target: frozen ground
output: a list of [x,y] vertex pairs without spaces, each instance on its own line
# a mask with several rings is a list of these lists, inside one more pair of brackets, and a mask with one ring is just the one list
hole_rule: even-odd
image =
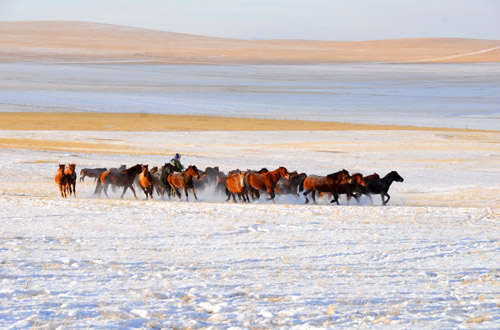
[[[162,133],[28,132],[0,131],[0,138],[28,138],[68,142],[57,151],[5,149],[0,152],[0,305],[0,328],[7,328],[285,328],[478,328],[491,329],[500,327],[500,153],[498,133],[480,133],[371,131],[359,132],[216,132]],[[303,205],[303,199],[279,197],[276,204],[263,201],[249,205],[225,203],[222,197],[203,192],[198,202],[145,200],[142,193],[136,201],[129,192],[122,201],[116,191],[110,199],[94,198],[92,180],[77,185],[77,198],[61,199],[53,179],[58,163],[77,162],[77,168],[142,163],[161,166],[175,151],[182,151],[184,164],[197,164],[200,168],[217,165],[223,170],[284,166],[311,174],[325,174],[345,168],[352,172],[384,174],[395,169],[405,178],[405,183],[394,183],[390,191],[392,200],[383,208],[377,195],[373,205],[363,198],[361,205],[347,204],[343,197],[339,207],[322,201],[317,205]],[[94,153],[90,150],[71,150],[74,143],[100,141],[110,148],[108,153]],[[116,152],[126,146],[128,155]]]
[[0,111],[56,111],[139,112],[298,119],[366,123],[489,129],[498,129],[500,125],[500,64],[352,64],[330,65],[189,65],[36,63],[0,63]]

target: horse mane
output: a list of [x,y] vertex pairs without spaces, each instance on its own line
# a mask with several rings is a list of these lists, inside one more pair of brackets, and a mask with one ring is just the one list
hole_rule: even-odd
[[127,174],[132,173],[138,169],[136,168],[141,168],[141,172],[142,170],[142,164],[137,164],[127,169],[123,170],[122,169],[122,173]]
[[396,171],[392,171],[388,173],[381,179],[388,179],[393,176],[395,175]]
[[327,175],[327,177],[336,178],[341,174],[344,173],[348,176],[349,176],[349,172],[347,170],[343,169],[343,170],[333,173]]

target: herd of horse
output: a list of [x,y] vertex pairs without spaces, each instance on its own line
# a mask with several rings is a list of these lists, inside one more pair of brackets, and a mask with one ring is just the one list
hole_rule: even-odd
[[[386,205],[390,198],[388,191],[393,182],[403,182],[404,180],[395,170],[382,177],[376,173],[366,176],[359,173],[351,174],[346,169],[323,176],[288,171],[285,167],[280,167],[272,171],[266,169],[241,171],[237,169],[231,171],[226,174],[217,167],[208,167],[200,171],[195,165],[191,165],[181,172],[176,172],[170,163],[165,163],[161,168],[155,167],[149,169],[149,165],[137,164],[128,168],[124,164],[119,168],[85,168],[80,171],[80,182],[84,182],[85,177],[93,178],[96,183],[94,194],[100,196],[102,192],[108,197],[108,187],[123,187],[121,199],[129,188],[137,199],[135,187],[140,187],[148,199],[153,197],[154,192],[163,199],[176,197],[182,199],[182,190],[187,202],[189,198],[188,189],[197,201],[196,191],[210,190],[227,196],[226,202],[232,198],[233,202],[240,201],[249,203],[253,200],[260,198],[261,193],[266,194],[268,200],[274,201],[276,195],[283,195],[290,194],[300,198],[299,192],[305,196],[305,204],[309,203],[309,195],[316,205],[316,196],[329,196],[331,203],[339,204],[339,195],[346,195],[347,200],[353,198],[359,203],[360,196],[365,195],[371,199],[371,195],[381,195],[382,204]],[[55,181],[58,185],[63,198],[72,194],[76,196],[76,164],[70,164],[67,168],[64,164],[60,164],[55,177]]]

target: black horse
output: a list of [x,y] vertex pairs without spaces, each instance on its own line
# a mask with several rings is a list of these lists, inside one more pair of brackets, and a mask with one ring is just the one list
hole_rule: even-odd
[[161,171],[160,180],[165,193],[166,193],[169,198],[169,199],[174,196],[175,196],[175,192],[171,186],[168,182],[168,176],[175,171],[174,167],[169,163],[165,163],[163,167],[162,165]]
[[[404,180],[396,171],[392,171],[380,179],[375,178],[371,179],[366,178],[364,179],[366,184],[365,188],[368,195],[371,200],[371,194],[380,194],[382,201],[383,205],[387,204],[390,198],[388,191],[391,185],[394,181],[399,182],[403,182]],[[384,196],[388,197],[384,200]]]

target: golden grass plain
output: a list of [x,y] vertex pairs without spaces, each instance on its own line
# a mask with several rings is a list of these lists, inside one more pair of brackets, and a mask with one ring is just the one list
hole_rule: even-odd
[[479,131],[454,128],[444,128],[389,125],[362,124],[338,122],[270,119],[226,117],[187,115],[153,114],[147,113],[103,113],[87,112],[83,113],[75,112],[62,113],[56,112],[1,112],[0,117],[0,130],[50,130],[73,131],[164,131],[305,131],[328,130],[418,130],[433,131],[466,132]]
[[[312,131],[400,131],[404,132],[415,131],[441,132],[450,136],[454,140],[475,140],[479,137],[486,136],[490,139],[498,136],[498,132],[449,128],[442,128],[407,126],[375,125],[334,122],[245,118],[155,114],[137,113],[55,113],[33,112],[5,112],[0,114],[0,130],[11,131],[63,131],[68,133],[75,132],[185,132],[222,131],[236,132],[249,131],[295,131],[299,132]],[[93,142],[55,140],[40,138],[20,138],[18,134],[16,137],[0,137],[0,148],[7,149],[53,150],[76,153],[143,154],[161,154],[164,152],[150,147],[146,150],[139,145],[133,144],[123,145],[104,139]],[[374,148],[377,144],[373,142],[369,148]],[[289,145],[282,148],[292,148],[295,146]],[[386,144],[382,148],[389,148]]]
[[68,21],[22,21],[20,22],[0,22],[0,62],[105,62],[109,61],[194,64],[300,64],[357,62],[414,63],[473,63],[500,62],[500,40],[445,38],[425,38],[360,41],[271,40],[243,40],[192,35],[97,23]]

